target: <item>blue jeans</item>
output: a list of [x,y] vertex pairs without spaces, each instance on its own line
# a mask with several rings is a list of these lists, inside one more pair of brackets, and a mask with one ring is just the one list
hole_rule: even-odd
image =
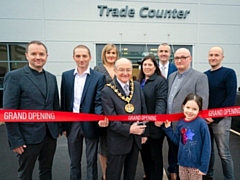
[[225,180],[234,180],[234,169],[233,162],[229,147],[229,141],[231,122],[232,118],[230,117],[225,117],[218,123],[213,123],[209,125],[209,127],[211,138],[212,151],[211,152],[211,157],[209,165],[209,169],[207,175],[209,177],[213,177],[213,168],[215,159],[214,144],[214,138],[215,140],[218,151],[222,164],[222,166],[224,177]]

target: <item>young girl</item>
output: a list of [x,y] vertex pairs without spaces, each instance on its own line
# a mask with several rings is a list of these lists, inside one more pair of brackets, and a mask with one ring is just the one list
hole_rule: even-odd
[[199,111],[202,110],[202,99],[200,96],[190,93],[185,99],[183,103],[183,111],[185,118],[179,120],[177,126],[175,133],[171,127],[171,122],[166,121],[164,130],[170,139],[177,145],[179,145],[178,154],[179,175],[181,180],[202,180],[202,175],[206,175],[208,168],[210,159],[211,147],[210,140],[210,136],[208,128],[206,121],[198,116]]

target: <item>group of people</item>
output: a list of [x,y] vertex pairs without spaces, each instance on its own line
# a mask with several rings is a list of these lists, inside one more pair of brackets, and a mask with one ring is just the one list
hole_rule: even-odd
[[[26,57],[29,63],[24,67],[7,73],[4,78],[3,109],[50,110],[110,115],[147,114],[169,114],[183,112],[184,118],[172,123],[168,121],[145,122],[113,121],[109,122],[107,118],[94,122],[87,121],[81,122],[53,123],[48,122],[44,123],[6,123],[7,134],[10,147],[17,155],[19,164],[18,173],[18,179],[23,180],[32,179],[32,174],[36,160],[39,160],[39,179],[44,180],[52,179],[52,169],[53,159],[56,148],[57,137],[63,134],[67,137],[68,149],[70,160],[70,180],[84,179],[91,180],[98,180],[97,165],[97,155],[98,153],[102,171],[102,180],[120,180],[121,176],[128,180],[134,180],[140,151],[144,169],[143,180],[163,180],[163,158],[162,151],[164,139],[167,135],[168,145],[168,172],[171,180],[179,179],[212,179],[214,162],[214,140],[215,140],[222,163],[224,179],[233,180],[234,176],[233,162],[229,148],[229,138],[231,122],[231,117],[213,118],[203,119],[197,115],[203,109],[233,106],[235,103],[237,84],[235,71],[220,64],[224,58],[223,48],[217,46],[210,49],[208,53],[208,60],[211,68],[203,73],[191,68],[192,57],[189,49],[181,48],[174,53],[174,64],[168,61],[171,55],[171,47],[165,43],[159,45],[158,50],[159,63],[152,54],[144,57],[141,63],[139,76],[136,81],[132,81],[132,62],[125,58],[119,58],[117,47],[112,44],[107,44],[102,51],[102,64],[91,69],[89,65],[92,57],[89,48],[84,45],[78,45],[73,50],[73,59],[76,63],[76,68],[62,73],[61,86],[61,105],[59,105],[59,97],[56,77],[43,68],[47,60],[48,54],[46,46],[40,41],[31,41],[26,48]],[[81,174],[81,161],[83,149],[83,140],[85,141],[87,162],[87,177],[83,178]]]

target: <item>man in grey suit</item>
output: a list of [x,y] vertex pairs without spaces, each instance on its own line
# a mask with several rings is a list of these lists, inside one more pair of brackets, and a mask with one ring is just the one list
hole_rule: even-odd
[[168,113],[173,113],[182,112],[182,103],[185,97],[190,93],[194,93],[202,97],[203,99],[203,109],[207,109],[208,105],[209,89],[207,76],[201,72],[197,71],[190,67],[192,59],[189,49],[181,48],[175,52],[174,57],[175,64],[178,70],[170,75],[168,81],[169,85],[168,100]]
[[[43,69],[43,67],[47,60],[48,55],[46,46],[42,43],[38,41],[32,41],[27,46],[25,54],[29,64],[24,67],[10,72],[5,75],[4,82],[3,105],[3,109],[17,109],[40,110],[59,110],[59,98],[56,77]],[[59,134],[62,130],[60,124],[54,123],[42,123],[38,122],[22,123],[15,123],[6,123],[7,134],[10,147],[17,155],[19,164],[18,173],[18,179],[23,180],[32,179],[32,174],[36,160],[38,159],[39,163],[39,180],[52,180],[52,172],[51,174],[53,159],[56,148],[56,140]]]
[[[206,75],[202,73],[191,68],[191,64],[192,58],[189,50],[184,48],[180,48],[175,52],[174,57],[175,64],[178,70],[170,75],[168,79],[169,88],[168,89],[168,102],[167,111],[169,114],[174,113],[182,112],[182,104],[185,98],[189,93],[193,93],[198,95],[202,97],[203,99],[203,109],[207,109],[208,105],[209,89],[208,84],[208,80]],[[173,143],[170,148],[173,150],[174,154],[175,162],[177,163],[177,145],[176,147]],[[177,179],[176,174],[172,174],[170,179]],[[175,123],[172,123],[174,130],[175,130],[177,122],[173,122]],[[176,164],[175,165],[177,171],[177,164]]]
[[[141,138],[141,134],[144,132],[146,125],[138,125],[137,123],[122,121],[119,118],[119,121],[112,121],[107,129],[107,142],[109,155],[107,164],[106,177],[107,180],[120,180],[122,171],[124,167],[124,175],[123,179],[134,180],[135,178],[136,169],[139,151],[141,148],[141,141],[143,144],[146,140],[146,137]],[[102,102],[103,110],[105,115],[114,115],[137,114],[147,114],[143,93],[138,82],[133,82],[131,78],[132,74],[132,63],[128,59],[122,58],[115,62],[115,72],[116,76],[113,81],[105,86],[101,93]]]

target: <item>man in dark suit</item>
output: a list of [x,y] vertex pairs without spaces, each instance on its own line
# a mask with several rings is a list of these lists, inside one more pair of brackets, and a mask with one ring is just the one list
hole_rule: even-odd
[[[159,63],[159,67],[163,76],[167,79],[168,79],[169,75],[176,71],[177,71],[177,69],[176,67],[173,63],[169,62],[169,59],[171,55],[171,50],[170,46],[167,43],[163,43],[159,45],[158,50]],[[169,146],[168,153],[168,171],[170,174],[170,176],[175,176],[175,173],[177,173],[177,171],[175,168],[176,164],[173,152],[171,147],[172,147],[173,144],[169,138],[167,136],[168,146]]]
[[[102,114],[102,106],[101,97],[100,93],[105,84],[105,76],[98,72],[93,70],[89,67],[89,63],[91,59],[91,56],[89,48],[83,45],[79,45],[73,49],[73,58],[76,63],[77,67],[74,69],[67,71],[62,74],[61,93],[61,110],[78,113],[85,113]],[[71,162],[70,167],[71,168],[70,177],[71,180],[76,180],[81,179],[81,162],[83,143],[83,139],[85,138],[86,147],[87,165],[87,180],[97,180],[97,155],[98,139],[100,131],[99,127],[98,122],[74,122],[72,123],[65,123],[63,127],[64,129],[64,133],[67,137],[69,154]]]
[[[111,122],[107,130],[107,141],[109,155],[108,158],[106,174],[106,179],[111,180],[120,180],[123,167],[124,169],[124,179],[134,180],[135,176],[138,157],[139,150],[141,149],[141,140],[143,144],[146,140],[146,137],[141,138],[141,134],[144,132],[146,125],[138,125],[137,123],[122,121],[117,121]],[[144,97],[138,82],[134,82],[131,80],[132,72],[132,63],[128,59],[122,58],[115,62],[115,70],[116,78],[102,90],[101,94],[103,109],[105,115],[113,115],[136,114],[147,114],[146,109]]]
[[159,63],[159,67],[163,76],[167,79],[171,73],[175,72],[176,70],[177,72],[177,69],[175,65],[173,63],[169,62],[169,59],[171,55],[171,50],[170,46],[166,43],[163,43],[159,45],[158,50]]
[[[3,109],[17,109],[40,110],[59,110],[59,97],[56,77],[43,69],[43,67],[47,60],[48,55],[46,46],[42,43],[38,41],[32,41],[27,46],[25,54],[29,64],[22,68],[10,72],[5,75],[4,82],[3,105]],[[39,163],[39,180],[52,180],[52,172],[51,174],[53,159],[56,148],[56,140],[61,130],[60,124],[54,123],[41,123],[37,122],[25,123],[19,123],[6,123],[7,134],[10,147],[17,155],[19,163],[18,174],[18,179],[23,180],[32,179],[32,174],[36,160],[38,159]]]

